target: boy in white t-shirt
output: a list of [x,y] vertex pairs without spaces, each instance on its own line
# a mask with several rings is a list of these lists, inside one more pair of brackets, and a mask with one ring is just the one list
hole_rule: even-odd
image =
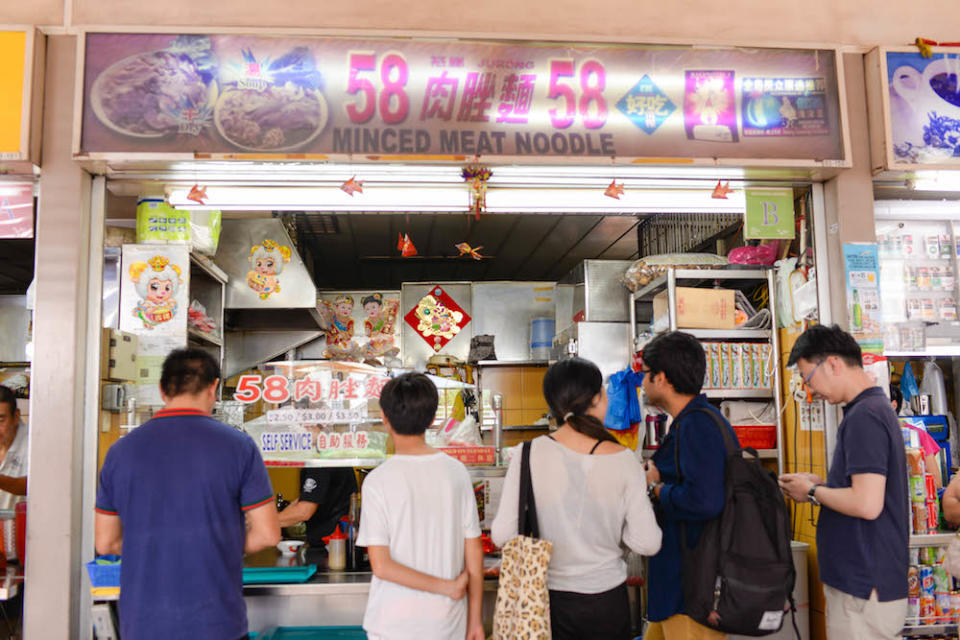
[[438,402],[437,388],[424,374],[408,373],[388,381],[379,399],[383,420],[394,440],[396,454],[369,474],[362,486],[362,511],[357,546],[366,546],[374,574],[363,624],[370,640],[485,640],[481,614],[483,555],[477,509],[469,474],[462,463],[426,445],[424,433],[435,418]]

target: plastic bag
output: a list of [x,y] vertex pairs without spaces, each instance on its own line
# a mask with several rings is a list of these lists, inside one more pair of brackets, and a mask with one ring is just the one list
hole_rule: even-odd
[[919,389],[910,364],[908,361],[904,367],[903,371],[900,378],[900,386],[903,397],[903,401],[905,404],[909,402],[912,397],[919,394]]
[[675,253],[649,256],[635,262],[630,266],[621,278],[621,282],[631,291],[635,292],[666,272],[669,267],[680,267],[694,269],[706,269],[729,265],[728,258],[712,254],[688,253]]
[[616,431],[625,431],[630,429],[631,425],[642,421],[642,415],[637,390],[642,383],[643,375],[628,368],[611,375],[607,383],[608,407],[605,419],[605,428]]
[[739,247],[730,251],[728,255],[729,262],[733,264],[756,265],[770,265],[774,264],[779,246],[779,241],[776,240],[755,246],[749,246]]
[[445,446],[483,446],[481,435],[476,422],[471,414],[461,421],[450,419],[439,434]]

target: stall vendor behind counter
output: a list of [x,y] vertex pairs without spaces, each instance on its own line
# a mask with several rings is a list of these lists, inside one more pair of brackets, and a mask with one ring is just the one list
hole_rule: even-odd
[[331,534],[340,518],[348,513],[350,505],[350,495],[358,491],[355,473],[352,468],[303,468],[300,472],[300,497],[279,513],[280,527],[285,528],[302,522],[306,522],[307,540],[312,548],[323,548],[324,544],[322,538]]

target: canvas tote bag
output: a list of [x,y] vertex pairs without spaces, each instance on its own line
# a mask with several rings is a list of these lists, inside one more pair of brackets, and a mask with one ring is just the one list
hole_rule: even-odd
[[551,636],[549,595],[547,585],[547,572],[553,543],[540,539],[530,469],[530,457],[531,443],[526,441],[522,446],[518,528],[518,535],[504,545],[501,556],[501,570],[493,623],[493,640],[550,640]]

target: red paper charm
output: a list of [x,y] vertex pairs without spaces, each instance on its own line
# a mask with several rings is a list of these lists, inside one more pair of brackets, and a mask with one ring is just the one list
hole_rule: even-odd
[[340,189],[352,197],[356,193],[363,193],[363,181],[356,179],[356,175],[347,180],[340,187]]
[[441,287],[436,286],[425,296],[404,317],[405,322],[409,325],[426,341],[430,344],[435,352],[439,352],[451,340],[470,322],[471,318]]
[[727,199],[727,195],[734,190],[729,186],[729,181],[723,183],[719,180],[713,191],[711,198],[716,199]]
[[190,190],[186,197],[187,199],[191,200],[200,204],[205,204],[205,200],[208,196],[207,195],[207,186],[200,188],[198,184],[195,184]]
[[467,254],[476,260],[481,260],[485,257],[478,252],[484,247],[480,246],[473,248],[466,242],[454,245],[460,252],[459,258]]
[[620,196],[624,194],[624,188],[623,183],[617,184],[614,178],[606,189],[604,193],[605,196],[619,200]]
[[418,252],[410,239],[408,234],[400,234],[399,236],[397,249],[401,252],[401,257],[409,257],[417,255]]

